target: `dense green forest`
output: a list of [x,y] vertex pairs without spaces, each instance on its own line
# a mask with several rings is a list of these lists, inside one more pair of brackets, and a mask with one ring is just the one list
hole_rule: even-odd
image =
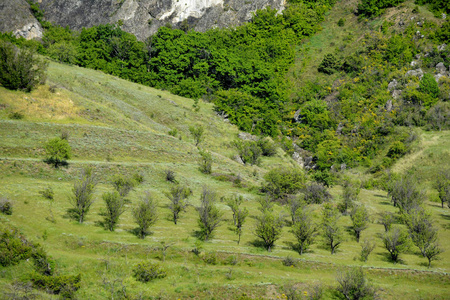
[[[406,153],[415,136],[408,126],[425,126],[429,129],[442,129],[450,126],[444,117],[449,111],[448,99],[449,81],[445,78],[436,83],[430,72],[422,76],[408,76],[406,71],[413,60],[420,56],[422,67],[429,71],[439,62],[450,65],[448,48],[437,50],[439,43],[449,43],[450,23],[437,24],[427,21],[419,26],[413,23],[400,29],[391,22],[384,22],[379,28],[364,36],[359,46],[350,52],[338,49],[324,56],[318,71],[329,75],[330,79],[303,82],[300,88],[293,89],[286,77],[295,60],[296,47],[320,30],[320,24],[335,1],[291,1],[280,15],[270,8],[256,11],[250,23],[235,28],[210,30],[203,33],[192,31],[184,22],[179,30],[168,25],[160,28],[157,33],[143,42],[121,29],[120,24],[100,25],[77,32],[46,22],[38,6],[33,3],[33,11],[46,28],[42,42],[36,45],[40,53],[62,62],[103,71],[119,77],[194,99],[196,104],[200,99],[216,104],[216,111],[241,129],[254,134],[278,138],[288,152],[292,152],[296,146],[315,154],[318,170],[328,170],[333,165],[345,164],[352,167],[362,164],[376,171],[389,167],[393,161]],[[399,5],[404,1],[377,1],[363,0],[357,8],[362,23],[380,14],[387,8]],[[426,4],[438,15],[449,10],[444,1],[416,1],[421,5]],[[389,84],[393,79],[398,86],[393,89],[402,91],[401,95],[392,100]],[[14,39],[11,35],[3,35],[17,44],[31,43]],[[372,160],[381,155],[385,158],[373,165]],[[349,34],[345,41],[352,43],[356,37]],[[404,129],[394,130],[394,125],[401,125]]]

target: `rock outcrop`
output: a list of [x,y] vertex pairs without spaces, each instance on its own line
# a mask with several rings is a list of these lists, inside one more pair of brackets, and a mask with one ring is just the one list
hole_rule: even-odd
[[68,26],[75,29],[109,23],[122,23],[122,29],[136,35],[141,41],[157,31],[159,27],[169,23],[176,27],[187,26],[198,31],[204,31],[216,27],[231,27],[240,25],[251,19],[252,15],[256,10],[269,6],[280,11],[284,10],[285,0],[254,0],[250,1],[244,0],[34,0],[40,3],[41,8],[45,11],[45,18],[49,21],[62,26]]
[[41,26],[33,15],[30,10],[29,5],[26,0],[9,0],[7,1],[0,1],[0,32],[11,32],[17,37],[23,37],[27,39],[36,39],[42,38],[43,31]]

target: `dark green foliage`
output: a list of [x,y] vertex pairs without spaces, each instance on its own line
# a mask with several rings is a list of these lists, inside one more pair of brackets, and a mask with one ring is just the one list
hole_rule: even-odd
[[207,174],[211,174],[212,170],[212,165],[213,161],[211,153],[207,151],[199,150],[200,157],[199,160],[199,168],[202,173]]
[[15,120],[20,120],[24,118],[25,117],[24,114],[23,114],[20,112],[13,112],[9,114],[9,118]]
[[450,3],[446,0],[416,0],[415,3],[421,5],[428,4],[432,11],[437,12],[446,12],[447,14],[450,13]]
[[374,17],[380,15],[384,10],[385,9],[390,7],[394,7],[401,3],[402,3],[406,0],[362,0],[360,4],[358,4],[358,14],[368,17]]
[[439,94],[439,86],[438,84],[432,75],[428,73],[425,73],[422,78],[419,85],[419,90],[423,93],[427,94],[434,98],[437,98]]
[[68,275],[48,276],[37,273],[33,273],[31,280],[35,287],[43,290],[48,291],[53,294],[58,294],[64,299],[73,299],[75,295],[74,294],[81,286],[81,274],[75,275]]
[[47,66],[47,63],[41,59],[37,57],[35,49],[29,48],[19,49],[11,43],[0,38],[0,84],[6,88],[13,90],[22,90],[28,92],[37,87],[37,85],[45,83],[46,78],[45,74]]
[[376,292],[374,288],[368,283],[364,273],[362,267],[357,268],[355,267],[346,271],[342,270],[339,271],[336,279],[338,283],[337,291],[342,294],[345,298],[350,300],[367,299],[376,299]]
[[323,207],[321,227],[322,229],[321,233],[324,239],[325,245],[331,250],[331,254],[334,254],[341,244],[343,240],[343,233],[342,229],[338,224],[338,222],[340,215],[337,209],[327,202]]
[[35,271],[40,274],[46,276],[51,276],[55,274],[56,272],[56,262],[50,257],[47,254],[39,245],[34,245],[33,247],[33,251],[31,255],[31,256],[33,260]]
[[39,191],[39,195],[40,193],[44,198],[49,200],[52,201],[54,200],[54,192],[51,186],[46,187],[44,190]]
[[409,249],[409,241],[407,232],[397,227],[394,227],[389,231],[385,233],[382,238],[384,246],[389,253],[390,258],[395,264],[399,259],[399,255]]
[[16,265],[22,260],[30,258],[33,251],[33,244],[29,243],[23,235],[19,232],[17,228],[4,224],[0,224],[0,265],[4,267],[11,265]]
[[277,151],[277,148],[275,144],[268,138],[261,138],[263,139],[259,139],[257,142],[258,147],[260,148],[262,152],[262,156],[265,156],[270,157],[275,155]]
[[153,198],[149,192],[145,192],[145,193],[141,200],[137,203],[132,212],[133,217],[138,227],[136,230],[136,233],[139,238],[143,239],[150,234],[149,229],[151,226],[155,224],[158,219],[157,210],[157,201]]
[[336,72],[340,67],[340,65],[336,57],[332,54],[328,54],[324,56],[324,57],[318,68],[318,71],[327,74],[332,74]]
[[65,165],[67,164],[66,160],[71,158],[71,148],[67,140],[57,137],[52,139],[51,139],[45,144],[44,148],[46,153],[46,157],[45,161],[49,164],[53,164],[56,169],[60,165]]
[[222,220],[223,213],[218,209],[215,203],[217,201],[217,197],[216,193],[207,187],[203,187],[203,189],[200,200],[200,205],[197,210],[199,216],[198,223],[200,229],[198,233],[198,236],[200,239],[205,241],[210,239],[214,231],[219,225]]
[[175,183],[177,183],[177,181],[175,177],[175,172],[173,170],[169,169],[168,169],[164,171],[165,173],[165,179],[170,182]]
[[258,238],[262,240],[263,246],[270,252],[272,247],[273,247],[275,242],[280,238],[282,231],[283,226],[284,228],[284,219],[280,216],[276,217],[273,212],[269,210],[262,211],[262,215],[256,217],[256,227],[254,233]]
[[448,44],[450,41],[450,21],[448,20],[444,23],[443,23],[441,27],[436,31],[435,36],[440,42],[443,42]]
[[157,264],[149,262],[142,262],[138,264],[133,268],[133,277],[135,277],[137,281],[140,281],[145,283],[153,280],[163,278],[167,276],[167,274],[166,270]]
[[104,218],[103,224],[107,230],[113,231],[116,227],[120,217],[126,210],[124,198],[116,191],[113,192],[108,192],[103,194],[102,197],[105,203],[106,211],[102,214]]
[[6,215],[12,215],[13,209],[13,204],[11,200],[6,197],[0,197],[0,212]]
[[339,27],[343,27],[345,24],[345,18],[340,18],[337,23],[337,24]]
[[280,168],[271,169],[264,177],[265,181],[261,189],[274,199],[279,199],[284,198],[288,195],[295,194],[305,187],[305,175],[300,168]]
[[326,170],[318,170],[314,172],[313,171],[311,178],[316,181],[316,182],[325,186],[325,187],[329,187],[333,186],[334,182],[334,177],[332,173],[330,171]]
[[389,157],[393,159],[397,159],[403,156],[407,153],[407,148],[404,143],[403,143],[400,141],[394,141],[389,148],[387,155]]
[[179,213],[184,212],[189,204],[186,199],[193,193],[190,189],[185,186],[173,186],[175,187],[171,187],[170,192],[165,193],[166,197],[168,197],[170,201],[169,208],[171,210],[174,223],[177,224],[177,220],[179,219]]
[[81,178],[76,181],[72,190],[73,194],[69,197],[69,201],[72,206],[69,210],[69,214],[75,219],[79,221],[79,223],[83,223],[85,217],[94,201],[93,195],[97,184],[97,180],[92,167],[87,167],[82,170],[81,174]]
[[263,152],[262,150],[258,144],[258,142],[252,141],[238,140],[234,142],[234,145],[238,151],[239,156],[245,164],[256,165],[260,164],[260,156],[261,156]]

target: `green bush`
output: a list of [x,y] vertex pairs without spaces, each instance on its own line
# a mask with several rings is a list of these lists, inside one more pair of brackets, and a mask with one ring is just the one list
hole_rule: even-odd
[[211,174],[212,170],[212,165],[213,161],[211,153],[208,153],[210,152],[200,150],[199,152],[200,156],[199,161],[199,168],[202,173],[207,174]]
[[336,57],[332,54],[327,54],[323,59],[318,68],[318,71],[327,74],[332,74],[336,72],[339,68],[339,63]]
[[343,27],[345,24],[345,18],[340,18],[337,23],[337,24],[339,27]]
[[0,223],[0,265],[4,267],[11,265],[16,265],[22,260],[30,258],[33,250],[32,244],[28,242],[22,234],[17,229],[12,227],[5,224],[1,225]]
[[261,139],[256,142],[259,148],[260,148],[262,152],[261,154],[264,156],[270,157],[275,155],[277,151],[276,152],[277,148],[276,145],[268,138],[263,138],[265,139]]
[[137,280],[145,283],[151,281],[155,279],[163,278],[167,276],[167,274],[165,270],[157,264],[149,262],[141,262],[134,267],[133,271],[133,275],[136,279]]
[[407,148],[403,143],[399,141],[396,141],[390,145],[387,155],[387,156],[393,159],[397,159],[401,157],[407,153]]
[[279,167],[268,172],[264,177],[265,181],[267,181],[263,185],[262,190],[268,194],[274,199],[278,199],[283,198],[290,194],[295,194],[305,187],[305,175],[301,169],[297,168],[289,168]]
[[36,56],[36,51],[28,48],[20,49],[8,42],[0,40],[0,83],[6,88],[13,90],[23,90],[28,92],[35,88],[38,85],[44,83],[46,79],[45,72],[48,64]]
[[253,141],[244,141],[238,140],[234,142],[234,145],[238,151],[238,154],[242,160],[245,164],[256,165],[260,164],[260,156],[262,155],[263,151],[259,146],[257,142]]
[[5,197],[1,197],[0,200],[0,212],[7,215],[12,215],[13,207],[12,201]]
[[428,73],[426,73],[422,78],[419,85],[419,90],[423,93],[427,94],[436,99],[439,95],[439,86],[438,84],[432,75]]
[[203,261],[207,264],[211,265],[215,265],[219,262],[218,261],[216,252],[207,252],[203,258]]
[[383,12],[385,8],[394,7],[405,1],[406,0],[362,0],[360,4],[358,4],[358,14],[368,17],[374,17],[379,15]]
[[71,148],[67,140],[56,137],[48,141],[44,147],[46,153],[46,157],[45,161],[49,164],[53,164],[56,169],[60,165],[65,165],[67,164],[66,160],[71,158]]
[[75,275],[68,275],[50,276],[42,275],[38,273],[33,273],[31,280],[35,287],[44,290],[49,291],[54,294],[58,294],[64,299],[74,299],[74,294],[81,286],[81,274]]

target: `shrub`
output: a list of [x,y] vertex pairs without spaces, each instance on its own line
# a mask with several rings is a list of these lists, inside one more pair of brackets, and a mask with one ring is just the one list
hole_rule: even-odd
[[387,156],[393,159],[397,159],[401,157],[406,154],[407,150],[406,146],[400,141],[396,141],[390,145],[387,155]]
[[283,265],[288,267],[295,266],[296,266],[297,262],[298,261],[294,258],[288,255],[288,256],[283,259],[282,262]]
[[199,216],[198,223],[200,229],[198,233],[200,240],[207,240],[212,237],[214,231],[219,225],[222,219],[223,213],[219,210],[215,204],[217,197],[216,193],[210,189],[204,186],[201,196],[200,201],[200,206],[196,208]]
[[268,138],[263,138],[265,139],[261,139],[256,142],[258,147],[260,148],[262,152],[261,154],[264,156],[270,157],[275,155],[276,153],[277,148],[275,144]]
[[340,18],[337,23],[337,24],[339,27],[343,27],[345,24],[345,18]]
[[199,152],[200,156],[199,163],[199,168],[202,173],[207,174],[211,174],[212,170],[212,165],[213,161],[212,156],[209,152],[200,150]]
[[375,289],[367,283],[363,270],[360,266],[360,268],[353,268],[349,270],[345,271],[342,270],[338,272],[337,277],[338,284],[337,291],[339,292],[347,299],[355,300],[360,299],[374,299],[376,295]]
[[157,213],[157,204],[149,192],[145,192],[145,194],[140,202],[137,203],[132,212],[134,219],[138,226],[137,230],[137,236],[143,240],[149,233],[148,231],[149,227],[155,224],[158,218]]
[[45,161],[49,164],[53,164],[56,169],[60,165],[67,165],[66,159],[70,159],[71,155],[71,148],[67,140],[57,137],[48,141],[44,147],[46,154]]
[[0,212],[7,215],[12,215],[13,207],[12,201],[5,197],[1,197],[0,200]]
[[318,71],[327,74],[332,74],[336,72],[339,68],[339,63],[335,56],[332,54],[327,54],[323,59],[318,68]]
[[168,169],[164,171],[165,173],[165,174],[166,181],[173,182],[171,183],[175,183],[177,182],[175,178],[175,172],[173,171],[174,170]]
[[95,188],[97,184],[97,180],[94,174],[92,167],[87,167],[82,170],[80,179],[76,181],[72,190],[73,195],[68,198],[73,207],[69,211],[73,218],[79,220],[79,223],[83,223],[85,217],[94,201],[93,195]]
[[45,72],[48,64],[36,56],[36,51],[31,49],[19,49],[10,43],[0,40],[0,83],[6,88],[13,90],[23,90],[28,92],[35,88],[39,84],[45,83]]
[[384,234],[382,239],[385,247],[389,254],[390,259],[394,262],[398,262],[400,253],[401,253],[409,249],[409,243],[408,234],[403,230],[397,227],[395,227],[389,231]]
[[215,265],[219,262],[218,261],[216,252],[207,252],[203,258],[203,261],[207,264],[211,265]]
[[437,98],[439,95],[439,86],[438,84],[432,75],[428,73],[425,73],[420,82],[419,86],[419,90],[423,93],[427,94],[433,97],[433,98]]
[[313,182],[306,186],[304,193],[305,196],[304,199],[308,204],[320,204],[324,202],[327,202],[333,198],[324,185],[323,185],[319,183]]
[[305,180],[305,176],[302,170],[298,168],[289,168],[279,167],[268,172],[264,177],[266,182],[261,189],[268,194],[274,199],[284,198],[288,195],[297,193],[304,188]]
[[261,216],[256,217],[256,226],[254,234],[261,239],[263,244],[266,249],[270,252],[275,242],[280,238],[284,224],[284,220],[283,220],[282,216],[276,217],[274,216],[273,212],[269,211],[270,210],[265,210]]
[[42,275],[38,273],[33,273],[31,280],[36,288],[39,288],[44,290],[49,291],[54,294],[59,294],[64,299],[71,299],[74,297],[74,293],[81,287],[81,274],[75,275],[68,275],[50,276]]
[[20,120],[24,118],[24,114],[23,114],[20,112],[13,112],[9,114],[9,118],[15,120]]
[[136,186],[136,183],[133,178],[127,177],[121,174],[116,174],[111,178],[111,183],[116,191],[120,194],[120,197],[126,197],[131,190]]
[[256,165],[260,164],[260,156],[262,155],[263,151],[260,147],[257,142],[253,141],[243,141],[239,140],[234,142],[234,145],[238,151],[238,154],[242,160],[245,164]]
[[33,250],[32,244],[28,242],[22,234],[16,228],[9,226],[5,224],[0,224],[0,265],[4,267],[11,265],[16,265],[22,260],[30,258]]
[[104,224],[105,228],[111,231],[114,231],[116,227],[120,217],[126,210],[124,198],[116,191],[112,192],[103,193],[102,197],[105,203],[106,211],[102,214],[104,217],[103,226]]
[[362,262],[366,262],[368,259],[368,257],[372,251],[373,251],[376,246],[375,242],[371,242],[370,240],[366,239],[365,239],[363,243],[359,244],[361,245],[360,259]]
[[165,270],[157,264],[156,264],[149,262],[141,262],[134,267],[133,271],[133,275],[136,279],[137,280],[145,283],[151,281],[155,279],[163,278],[167,276],[167,274]]
[[204,137],[204,127],[202,126],[191,126],[190,125],[189,130],[195,142],[195,146],[197,146],[203,141]]

